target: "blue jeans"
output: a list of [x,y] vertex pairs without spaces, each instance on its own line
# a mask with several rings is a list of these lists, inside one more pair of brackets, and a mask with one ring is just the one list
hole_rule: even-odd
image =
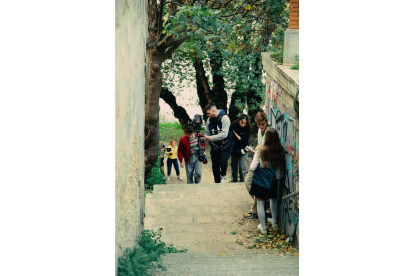
[[180,176],[179,166],[178,164],[178,160],[177,158],[173,159],[167,158],[167,175],[170,176],[171,174],[171,167],[173,163],[174,165],[174,166],[177,176]]

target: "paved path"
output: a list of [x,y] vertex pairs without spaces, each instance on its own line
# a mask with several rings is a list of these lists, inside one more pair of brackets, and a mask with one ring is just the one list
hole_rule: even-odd
[[[272,254],[265,257],[256,257],[258,253],[262,254],[268,251],[256,251],[246,248],[249,244],[238,242],[242,233],[244,234],[250,231],[257,231],[258,220],[242,219],[242,214],[249,210],[253,202],[245,187],[245,183],[227,183],[223,184],[178,184],[154,185],[154,192],[146,195],[144,229],[162,229],[161,239],[168,245],[172,244],[178,249],[188,248],[188,253],[168,254],[162,258],[170,273],[165,274],[161,272],[156,275],[251,275],[254,271],[255,264],[260,258],[264,271],[257,268],[257,272],[266,275],[298,275],[298,257],[284,257]],[[262,273],[271,269],[265,264],[267,263],[279,272]],[[218,264],[223,268],[228,266],[228,270],[217,270]],[[188,268],[186,272],[182,274],[184,268]],[[240,271],[245,271],[245,274],[239,274]]]

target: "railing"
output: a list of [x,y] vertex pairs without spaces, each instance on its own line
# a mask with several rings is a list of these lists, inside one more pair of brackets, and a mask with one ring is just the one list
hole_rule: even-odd
[[297,195],[299,195],[299,191],[295,191],[297,192],[294,192],[283,197],[282,196],[282,200],[285,200]]

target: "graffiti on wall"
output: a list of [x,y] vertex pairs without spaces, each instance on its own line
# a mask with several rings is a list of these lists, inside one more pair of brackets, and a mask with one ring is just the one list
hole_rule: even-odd
[[286,235],[292,238],[296,246],[298,246],[299,230],[298,224],[299,220],[299,212],[294,197],[286,200],[281,200],[282,197],[296,191],[296,181],[298,181],[298,169],[295,165],[294,159],[298,160],[298,152],[296,151],[295,134],[297,138],[298,132],[298,123],[293,110],[285,104],[286,92],[275,80],[271,80],[266,83],[266,104],[265,109],[270,126],[276,129],[278,132],[281,142],[285,149],[285,154],[287,173],[283,182],[285,184],[279,186],[279,194],[278,203],[280,215],[278,216],[280,225]]

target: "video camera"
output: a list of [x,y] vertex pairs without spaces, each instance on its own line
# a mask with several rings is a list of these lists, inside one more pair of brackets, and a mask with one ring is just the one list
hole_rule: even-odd
[[198,146],[196,150],[199,152],[198,161],[203,162],[203,164],[207,164],[208,162],[208,161],[205,155],[205,151],[204,147],[201,146],[199,134],[201,129],[202,123],[202,115],[196,114],[194,117],[194,119],[189,121],[187,125],[192,126],[197,135],[196,136],[198,139]]
[[194,117],[194,119],[189,121],[188,125],[192,126],[196,133],[199,133],[201,129],[202,121],[202,115],[196,114]]

